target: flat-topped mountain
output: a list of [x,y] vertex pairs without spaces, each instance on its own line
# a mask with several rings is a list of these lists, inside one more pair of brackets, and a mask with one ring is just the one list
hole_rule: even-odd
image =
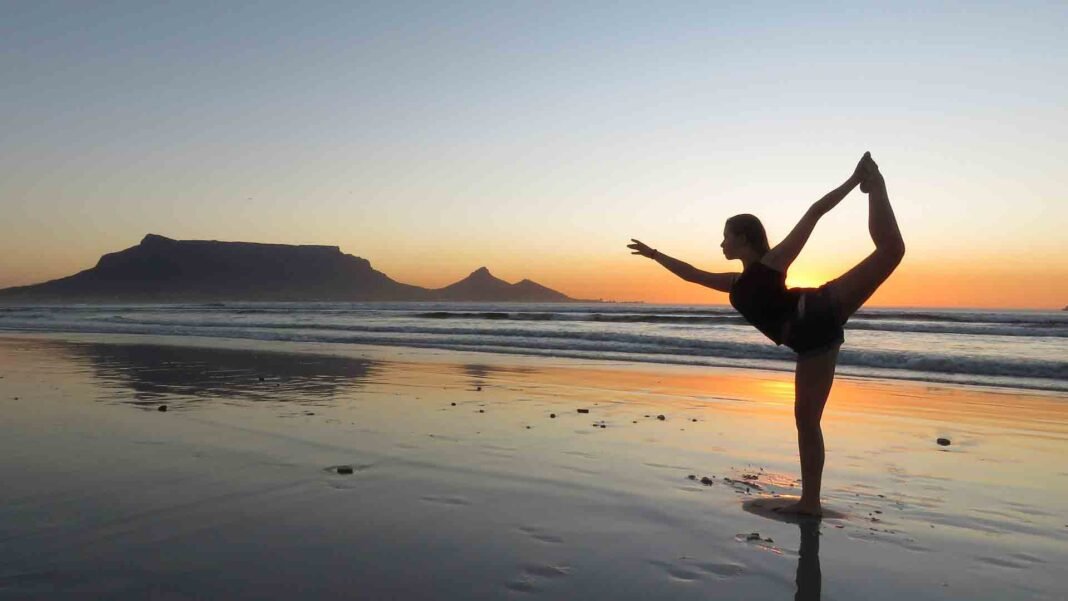
[[102,256],[94,267],[73,275],[44,283],[0,290],[0,302],[190,302],[213,301],[480,301],[561,302],[573,300],[565,295],[526,280],[512,285],[493,276],[483,267],[455,284],[436,290],[401,283],[374,269],[366,259],[342,253],[337,246],[294,245],[188,240],[176,240],[149,233],[137,246]]

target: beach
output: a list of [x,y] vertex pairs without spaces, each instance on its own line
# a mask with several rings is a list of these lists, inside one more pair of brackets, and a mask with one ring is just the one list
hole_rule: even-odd
[[791,373],[773,370],[660,364],[315,342],[214,339],[159,335],[3,333],[0,347],[0,598],[219,599],[600,599],[1066,599],[1068,590],[1057,566],[1068,564],[1068,396],[1063,392],[839,375],[822,421],[828,451],[822,499],[830,516],[819,522],[785,520],[760,506],[800,492]]

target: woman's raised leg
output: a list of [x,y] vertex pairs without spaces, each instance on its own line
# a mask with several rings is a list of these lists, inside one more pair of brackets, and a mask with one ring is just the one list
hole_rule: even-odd
[[902,260],[905,252],[905,246],[892,208],[889,201],[885,181],[872,161],[867,182],[869,199],[869,232],[876,247],[875,251],[842,276],[833,281],[830,287],[838,302],[840,311],[839,319],[842,324],[857,311],[889,276]]

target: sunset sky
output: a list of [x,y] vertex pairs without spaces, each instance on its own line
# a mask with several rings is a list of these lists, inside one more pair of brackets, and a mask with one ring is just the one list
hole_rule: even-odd
[[[761,216],[774,245],[816,199],[848,177],[861,154],[869,149],[882,168],[908,249],[904,264],[872,300],[872,305],[1059,308],[1068,304],[1068,168],[1068,3],[900,3],[805,6],[784,2],[752,8],[699,3],[378,3],[102,3],[4,2],[0,30],[0,287],[40,282],[91,267],[100,255],[135,245],[148,231],[175,238],[337,245],[401,282],[433,287],[449,284],[483,265],[510,282],[527,277],[578,298],[725,304],[727,296],[686,283],[624,248],[632,237],[712,272],[740,270],[719,252],[723,221],[742,211]],[[840,274],[870,252],[866,198],[857,191],[822,221],[789,276],[792,285],[817,285]]]

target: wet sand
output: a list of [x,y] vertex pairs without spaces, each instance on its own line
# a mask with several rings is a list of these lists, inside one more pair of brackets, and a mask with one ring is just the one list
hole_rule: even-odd
[[1068,399],[1063,395],[849,378],[838,379],[823,420],[828,449],[823,503],[839,515],[817,523],[784,519],[765,508],[799,492],[789,373],[627,364],[404,349],[114,336],[2,336],[0,347],[0,598],[223,599],[311,598],[416,599],[1016,599],[1065,599],[1068,591],[1059,567],[1068,564]]

